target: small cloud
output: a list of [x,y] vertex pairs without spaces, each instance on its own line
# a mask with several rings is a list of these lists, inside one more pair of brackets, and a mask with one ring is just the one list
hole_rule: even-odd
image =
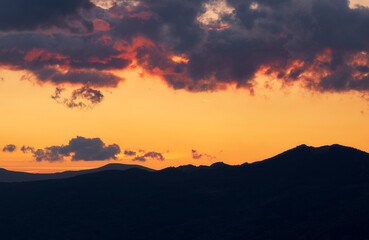
[[149,152],[145,154],[144,157],[146,158],[150,158],[162,161],[166,160],[165,159],[161,153],[153,152]]
[[34,148],[29,146],[22,146],[21,151],[24,153],[30,153],[28,152],[33,153],[34,152]]
[[16,146],[12,144],[8,144],[10,145],[6,145],[3,149],[2,151],[5,152],[14,152],[16,150]]
[[145,156],[139,156],[137,157],[136,157],[132,160],[135,161],[139,161],[144,162],[147,160],[143,157]]
[[65,90],[65,88],[61,88],[57,87],[54,93],[55,94],[50,97],[60,104],[62,104],[69,108],[91,109],[92,108],[96,105],[102,102],[104,98],[104,96],[101,92],[101,91],[93,89],[87,86],[84,86],[84,87],[77,89],[72,92],[71,96],[67,98],[63,97],[62,98],[62,94]]
[[133,161],[140,161],[144,162],[147,161],[147,158],[156,159],[154,160],[164,161],[165,159],[161,153],[155,152],[150,152],[146,153],[146,154],[142,156],[138,156],[133,159]]
[[205,153],[200,154],[202,153],[200,153],[196,150],[192,149],[192,158],[197,160],[199,159],[203,159],[212,160],[216,159],[216,157]]
[[135,156],[136,154],[136,152],[128,150],[125,150],[124,153],[124,155],[129,156]]
[[45,161],[52,162],[63,161],[64,159],[64,155],[59,152],[61,148],[60,146],[52,146],[44,149],[39,149],[33,152],[33,157],[34,157],[36,161],[40,162]]
[[202,154],[198,153],[196,150],[192,150],[192,158],[195,159],[201,159],[202,158]]

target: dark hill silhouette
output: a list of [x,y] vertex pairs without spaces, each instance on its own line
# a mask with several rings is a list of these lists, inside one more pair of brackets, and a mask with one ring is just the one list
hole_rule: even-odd
[[81,239],[176,240],[196,240],[209,239],[236,240],[240,239],[255,240],[293,239],[334,240],[369,240],[369,154],[358,150],[337,145],[314,148],[303,145],[266,160],[256,163],[231,166],[219,162],[208,167],[185,166],[153,172],[137,169],[122,171],[111,170],[88,174],[66,179],[19,183],[0,183],[0,239],[55,239]]
[[35,181],[55,179],[60,179],[73,177],[85,174],[99,172],[109,170],[117,170],[124,171],[133,168],[137,168],[149,171],[153,171],[155,170],[138,165],[132,165],[112,163],[106,165],[99,168],[91,169],[76,171],[67,171],[58,173],[48,174],[40,174],[21,172],[11,171],[4,169],[0,168],[0,182],[22,182]]

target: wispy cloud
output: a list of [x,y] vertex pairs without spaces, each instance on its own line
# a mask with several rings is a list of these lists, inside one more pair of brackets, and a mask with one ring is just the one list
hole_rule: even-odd
[[139,161],[144,162],[148,160],[146,159],[153,159],[161,161],[164,161],[165,160],[164,156],[160,153],[156,152],[149,152],[145,154],[144,155],[135,157],[133,160],[134,161]]
[[216,157],[205,153],[200,153],[196,150],[193,149],[191,152],[192,154],[192,158],[197,160],[200,159],[212,160],[216,159]]
[[93,89],[87,86],[84,86],[84,87],[74,90],[68,98],[62,96],[62,94],[65,90],[65,88],[61,88],[57,87],[55,90],[55,93],[50,97],[53,99],[57,102],[64,105],[69,108],[90,109],[94,107],[96,105],[102,102],[104,98],[104,96],[101,91]]

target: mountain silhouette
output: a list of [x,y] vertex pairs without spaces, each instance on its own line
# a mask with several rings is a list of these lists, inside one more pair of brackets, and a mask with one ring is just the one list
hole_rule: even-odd
[[197,167],[191,165],[151,172],[141,169],[134,168],[124,171],[110,170],[87,174],[65,179],[18,183],[0,183],[0,239],[61,239],[82,239],[175,240],[201,240],[205,239],[240,240],[308,239],[321,240],[360,240],[369,239],[369,154],[355,149],[338,145],[327,146],[316,148],[302,145],[274,157],[260,162],[232,166],[222,163]]
[[58,173],[46,174],[41,174],[21,172],[11,171],[4,169],[0,168],[0,182],[22,182],[35,181],[55,179],[60,179],[73,177],[85,174],[99,172],[109,170],[117,170],[124,171],[133,168],[137,168],[149,171],[155,171],[152,169],[148,168],[138,165],[132,165],[112,163],[106,165],[99,168],[91,169],[76,171],[67,171]]

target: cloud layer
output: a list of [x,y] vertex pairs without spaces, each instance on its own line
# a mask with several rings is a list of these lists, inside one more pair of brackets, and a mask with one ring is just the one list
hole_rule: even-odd
[[103,8],[98,7],[86,0],[49,1],[37,0],[37,4],[28,5],[25,0],[5,0],[0,3],[0,65],[17,70],[26,70],[32,73],[39,82],[50,82],[56,85],[66,83],[86,85],[93,87],[116,87],[123,79],[114,74],[116,70],[131,68],[140,68],[147,74],[161,77],[167,85],[174,89],[184,89],[190,91],[211,91],[225,89],[230,85],[252,90],[255,85],[255,74],[263,74],[286,83],[293,83],[297,82],[311,90],[323,92],[341,92],[353,90],[366,93],[369,89],[369,9],[364,7],[350,9],[348,0],[217,0],[165,0],[115,1]]
[[55,0],[51,1],[47,0],[33,0],[31,4],[28,0],[2,0],[0,3],[0,31],[13,31],[46,30],[52,28],[57,28],[70,31],[72,33],[91,32],[93,29],[93,23],[83,16],[83,11],[88,11],[95,6],[87,0]]
[[[38,149],[34,147],[24,145],[19,149],[25,154],[32,154],[35,161],[41,162],[45,161],[50,162],[62,161],[69,157],[73,161],[96,161],[115,160],[123,155],[134,161],[140,161],[144,162],[148,160],[153,160],[164,161],[165,159],[162,153],[156,152],[147,152],[143,150],[139,150],[138,152],[130,150],[125,150],[121,156],[121,151],[120,146],[116,144],[107,145],[99,138],[87,138],[79,136],[75,138],[71,139],[67,145],[56,145]],[[3,148],[3,152],[14,152],[17,148],[14,144],[9,144]]]

